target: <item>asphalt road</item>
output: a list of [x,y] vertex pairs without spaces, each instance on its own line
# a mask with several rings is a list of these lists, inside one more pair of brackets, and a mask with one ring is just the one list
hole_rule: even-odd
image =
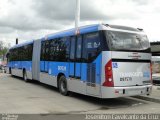
[[[40,117],[36,119],[44,118],[48,118],[49,119],[54,117],[52,116],[57,116],[57,120],[63,118],[67,119],[66,118],[68,115],[68,119],[74,119],[73,114],[83,114],[83,116],[80,116],[76,115],[77,119],[85,118],[85,114],[114,114],[121,114],[138,113],[136,114],[160,113],[160,104],[139,99],[130,97],[113,99],[99,99],[74,93],[73,93],[69,96],[62,96],[58,91],[56,88],[43,84],[36,82],[25,83],[22,79],[16,77],[12,77],[9,75],[0,73],[0,113],[19,114],[38,114],[36,115],[32,115],[33,118],[34,117]],[[25,118],[27,117],[22,117]]]

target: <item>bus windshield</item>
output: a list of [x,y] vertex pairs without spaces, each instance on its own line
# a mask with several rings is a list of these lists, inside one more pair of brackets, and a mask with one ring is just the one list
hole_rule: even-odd
[[115,51],[127,51],[125,50],[134,51],[141,51],[150,52],[150,44],[148,39],[146,35],[133,33],[122,32],[112,31],[106,31],[106,36],[107,42],[109,46],[110,50]]

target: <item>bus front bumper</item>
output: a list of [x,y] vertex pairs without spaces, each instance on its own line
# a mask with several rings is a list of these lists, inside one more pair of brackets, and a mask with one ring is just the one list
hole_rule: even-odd
[[102,92],[101,97],[104,98],[114,98],[123,97],[132,96],[143,95],[147,95],[151,93],[152,89],[152,85],[147,85],[143,86],[139,86],[125,87],[106,87],[102,86],[101,89],[101,94]]

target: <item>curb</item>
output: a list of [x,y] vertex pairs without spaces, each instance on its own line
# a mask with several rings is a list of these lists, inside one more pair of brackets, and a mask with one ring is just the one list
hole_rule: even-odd
[[136,98],[148,101],[158,103],[160,103],[160,99],[148,97],[146,96],[137,96],[133,97]]

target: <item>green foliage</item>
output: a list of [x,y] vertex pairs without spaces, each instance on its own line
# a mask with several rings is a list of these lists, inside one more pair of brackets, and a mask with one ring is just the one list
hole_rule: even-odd
[[9,48],[9,45],[7,46],[6,47],[2,41],[0,41],[0,58],[2,58],[4,60],[6,54]]

